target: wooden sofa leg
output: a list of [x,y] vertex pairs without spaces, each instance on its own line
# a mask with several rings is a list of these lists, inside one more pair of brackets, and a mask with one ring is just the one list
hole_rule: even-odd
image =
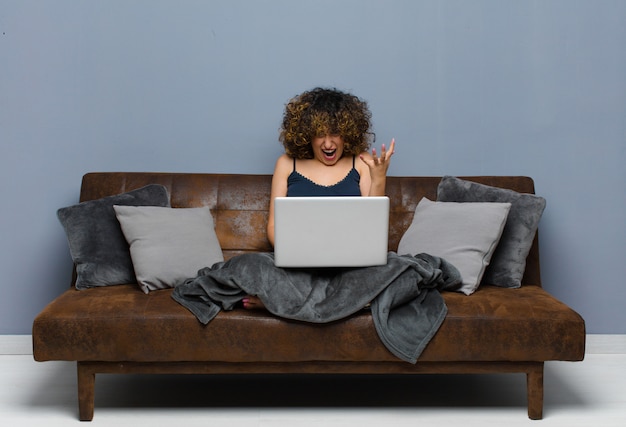
[[94,411],[95,383],[95,372],[89,368],[86,364],[77,361],[77,373],[78,393],[79,415],[79,419],[82,421],[90,421],[93,419]]
[[527,388],[528,414],[529,418],[535,420],[543,419],[543,391],[544,363],[542,362],[537,364],[531,371],[527,372]]

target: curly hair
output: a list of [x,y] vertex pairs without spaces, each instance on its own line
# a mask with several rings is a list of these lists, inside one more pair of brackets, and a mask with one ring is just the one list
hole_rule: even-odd
[[297,159],[306,159],[313,158],[312,143],[314,138],[329,135],[338,135],[344,140],[344,153],[350,155],[357,155],[369,149],[370,145],[375,139],[375,134],[370,132],[371,122],[371,113],[366,102],[351,94],[342,92],[336,89],[317,88],[304,92],[290,100],[285,109],[279,138],[285,149],[286,154]]

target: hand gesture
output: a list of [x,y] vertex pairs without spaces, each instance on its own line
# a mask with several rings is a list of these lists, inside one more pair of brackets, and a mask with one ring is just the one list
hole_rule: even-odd
[[388,151],[383,143],[380,156],[378,156],[375,147],[372,151],[371,157],[363,155],[360,156],[361,160],[369,167],[371,178],[374,183],[377,179],[384,179],[390,164],[390,159],[394,153],[395,145],[395,139],[392,139]]

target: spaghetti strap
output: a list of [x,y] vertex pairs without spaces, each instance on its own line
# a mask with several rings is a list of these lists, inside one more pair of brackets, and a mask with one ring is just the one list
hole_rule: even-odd
[[355,168],[355,160],[356,156],[353,155],[353,158],[352,167]]
[[294,156],[293,161],[293,170],[295,173],[296,169],[296,159]]

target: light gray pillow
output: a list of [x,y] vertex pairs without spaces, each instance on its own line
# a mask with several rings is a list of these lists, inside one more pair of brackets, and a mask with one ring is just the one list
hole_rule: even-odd
[[526,260],[533,242],[540,220],[546,205],[546,199],[532,194],[527,194],[477,183],[450,176],[445,176],[438,185],[437,201],[450,202],[506,202],[511,203],[511,207],[502,237],[483,279],[483,283],[509,288],[520,288],[526,267]]
[[413,221],[399,242],[398,251],[400,255],[409,254],[414,256],[421,253],[425,253],[443,258],[458,269],[462,277],[462,285],[459,291],[467,295],[474,293],[480,284],[483,275],[501,236],[511,203],[452,203],[436,202],[423,198],[416,207]]
[[146,207],[114,206],[115,211],[126,239],[129,244],[134,270],[140,287],[146,294],[153,290],[169,288],[183,283],[186,279],[196,277],[199,270],[224,260],[220,245],[215,232],[213,219],[209,208],[168,208]]
[[156,184],[152,184],[141,188],[121,194],[84,202],[71,206],[58,209],[57,216],[65,231],[69,245],[70,253],[75,265],[76,271],[75,287],[80,290],[93,287],[135,283],[136,281],[128,245],[115,215],[113,205],[149,205],[165,207],[170,205],[170,199],[166,187]]

